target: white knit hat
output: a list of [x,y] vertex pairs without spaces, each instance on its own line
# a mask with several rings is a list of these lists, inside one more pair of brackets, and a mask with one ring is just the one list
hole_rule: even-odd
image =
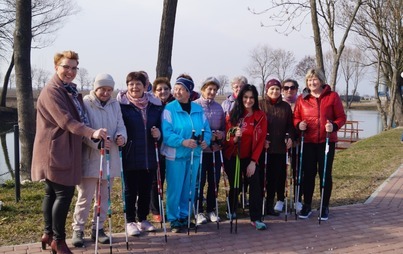
[[111,75],[103,73],[102,74],[98,74],[95,79],[93,87],[94,89],[94,91],[101,87],[111,87],[113,90],[115,83]]

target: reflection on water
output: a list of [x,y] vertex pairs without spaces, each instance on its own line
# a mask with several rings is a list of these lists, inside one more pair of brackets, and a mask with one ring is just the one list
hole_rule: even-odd
[[[1,143],[0,154],[0,184],[4,183],[4,181],[13,178],[14,156],[14,136],[12,132],[14,126],[10,125],[7,126],[2,123],[0,125],[0,139]],[[374,111],[351,110],[347,112],[347,119],[352,120],[359,121],[359,128],[364,130],[359,134],[361,138],[366,138],[377,134],[382,131],[382,123],[379,116],[378,112]]]

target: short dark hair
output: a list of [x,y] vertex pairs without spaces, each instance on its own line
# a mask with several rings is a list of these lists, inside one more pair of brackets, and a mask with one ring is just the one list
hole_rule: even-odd
[[134,80],[137,81],[141,81],[144,86],[148,85],[146,84],[146,80],[147,80],[145,76],[142,72],[136,71],[135,72],[131,72],[127,75],[126,80],[126,84],[127,86],[129,82]]

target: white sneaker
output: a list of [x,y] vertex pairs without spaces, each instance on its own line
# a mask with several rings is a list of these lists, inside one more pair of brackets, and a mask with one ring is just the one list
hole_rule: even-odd
[[284,204],[284,202],[282,201],[277,201],[275,206],[274,209],[275,211],[282,212]]
[[207,219],[203,213],[200,213],[196,215],[196,221],[197,225],[205,224],[207,223]]
[[127,223],[126,225],[127,231],[130,236],[139,236],[141,233],[138,227],[136,222],[130,222],[132,223]]
[[298,203],[294,203],[295,208],[297,213],[301,211],[302,209],[302,203],[300,202],[296,202]]
[[137,226],[140,230],[141,231],[152,232],[156,231],[156,229],[149,221],[145,220],[142,220],[144,221],[138,223]]
[[220,220],[219,216],[216,215],[214,211],[213,211],[209,213],[208,214],[208,219],[212,222],[219,222]]

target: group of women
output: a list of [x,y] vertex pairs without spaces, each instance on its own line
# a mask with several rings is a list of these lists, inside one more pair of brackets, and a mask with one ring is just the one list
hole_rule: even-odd
[[[235,219],[240,182],[249,189],[249,209],[251,224],[258,230],[266,229],[266,224],[262,222],[262,204],[263,195],[267,196],[266,214],[277,215],[283,208],[287,149],[295,149],[297,138],[301,133],[305,140],[302,163],[304,204],[300,212],[300,218],[308,218],[311,212],[311,206],[316,174],[322,175],[324,166],[325,146],[330,144],[327,154],[326,181],[321,219],[327,219],[329,202],[332,187],[331,170],[337,138],[336,132],[344,123],[346,119],[340,98],[324,82],[324,75],[316,69],[309,70],[306,76],[306,87],[297,99],[298,82],[286,79],[282,84],[273,78],[266,84],[264,97],[260,102],[256,87],[247,83],[246,77],[236,77],[231,84],[233,92],[221,105],[214,101],[221,84],[215,77],[209,77],[202,83],[200,99],[195,96],[194,83],[190,75],[182,74],[176,79],[173,88],[168,78],[158,77],[151,86],[144,71],[130,72],[126,78],[127,89],[118,93],[117,98],[111,98],[115,82],[109,74],[100,74],[96,77],[92,91],[82,99],[73,82],[78,70],[78,53],[71,51],[55,54],[54,62],[56,73],[41,92],[37,106],[37,133],[35,138],[32,167],[32,180],[45,180],[45,193],[43,208],[45,227],[41,242],[44,250],[48,244],[54,253],[72,253],[66,244],[65,224],[68,210],[76,187],[78,192],[73,218],[73,246],[84,246],[84,228],[94,199],[91,238],[102,243],[109,243],[110,239],[103,229],[110,203],[108,192],[114,178],[122,174],[128,235],[140,235],[142,231],[154,231],[155,227],[146,219],[150,211],[155,221],[161,221],[156,173],[159,167],[162,179],[166,178],[166,217],[170,224],[172,232],[179,232],[194,225],[189,219],[195,206],[196,224],[219,221],[216,196],[223,166],[230,184],[229,199],[227,214],[231,220]],[[206,215],[204,211],[203,192],[206,181],[208,185],[206,196]],[[107,175],[100,174],[100,168],[107,168]],[[277,194],[277,204],[273,205]]]

